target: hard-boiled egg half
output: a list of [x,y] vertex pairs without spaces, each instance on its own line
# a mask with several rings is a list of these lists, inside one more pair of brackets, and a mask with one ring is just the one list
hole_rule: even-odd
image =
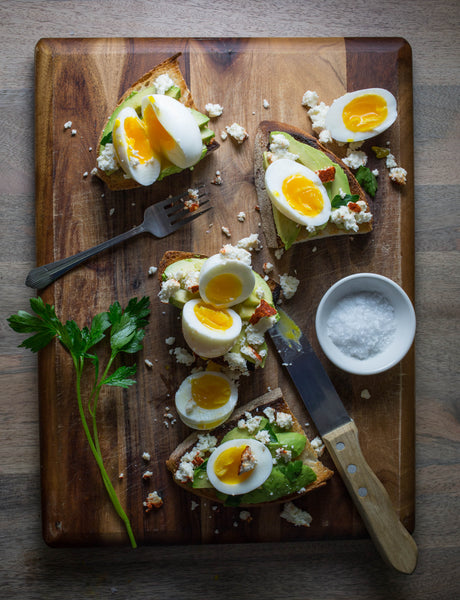
[[204,358],[212,358],[221,356],[230,350],[241,332],[242,324],[241,319],[237,313],[230,308],[217,308],[199,298],[190,300],[184,304],[182,314],[182,331],[186,342],[195,353]]
[[155,182],[160,173],[161,165],[158,152],[154,151],[150,142],[144,122],[138,116],[134,108],[130,107],[126,107],[120,111],[115,121],[112,134],[115,153],[119,164],[125,173],[142,185],[148,186]]
[[198,162],[201,156],[203,147],[200,129],[189,108],[170,96],[153,94],[142,99],[142,116],[146,126],[150,142],[155,151],[175,165],[181,168],[189,168]]
[[221,253],[209,257],[203,265],[200,271],[199,282],[199,289],[200,295],[204,301],[218,308],[229,307],[241,302],[247,299],[253,290],[255,283],[255,276],[251,266],[239,260],[233,260],[225,258]]
[[282,158],[275,161],[268,166],[265,173],[265,186],[273,204],[280,212],[293,221],[308,228],[313,228],[323,225],[328,221],[331,211],[331,203],[325,187],[316,173],[294,160]]
[[383,132],[393,124],[397,117],[397,105],[395,97],[387,90],[380,88],[370,88],[347,93],[334,101],[326,114],[325,125],[326,129],[330,131],[332,138],[340,142],[348,142],[361,141],[375,136]]
[[222,423],[231,415],[237,402],[238,392],[236,385],[223,373],[212,371],[202,371],[188,376],[182,383],[176,393],[175,398],[176,408],[181,419],[186,425],[194,429],[207,430],[216,427]]
[[270,475],[273,464],[272,456],[269,450],[262,442],[251,439],[236,439],[225,442],[215,449],[209,458],[207,464],[207,475],[214,488],[224,494],[233,495],[245,494],[261,486]]

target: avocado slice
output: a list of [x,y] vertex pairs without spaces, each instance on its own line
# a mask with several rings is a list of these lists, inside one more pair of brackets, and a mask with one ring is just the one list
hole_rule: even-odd
[[[349,195],[350,191],[348,179],[342,168],[321,151],[297,140],[287,133],[273,131],[270,135],[270,141],[273,135],[282,134],[289,142],[289,146],[288,151],[299,156],[298,162],[314,171],[330,166],[335,166],[335,179],[331,182],[324,184],[328,195],[331,201],[338,194],[340,189]],[[272,205],[273,215],[277,232],[284,245],[287,251],[296,240],[301,230],[302,226],[289,219]],[[267,155],[264,152],[264,169],[267,169],[268,165]],[[326,224],[317,229],[322,230]],[[314,236],[315,232],[310,235]]]
[[277,442],[270,442],[268,446],[274,456],[278,448],[283,447],[292,452],[292,457],[294,458],[300,455],[304,449],[306,444],[306,439],[304,435],[300,433],[296,432],[277,432],[276,436],[278,440]]

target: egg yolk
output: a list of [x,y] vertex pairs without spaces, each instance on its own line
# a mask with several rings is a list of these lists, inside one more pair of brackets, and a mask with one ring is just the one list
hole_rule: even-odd
[[286,178],[282,184],[282,192],[289,205],[300,214],[308,217],[318,215],[323,210],[324,202],[322,194],[316,184],[303,175],[299,174],[295,174]]
[[388,109],[386,101],[383,97],[375,94],[366,94],[350,101],[343,110],[343,120],[345,125],[349,130],[354,132],[365,131],[370,131],[383,123],[388,115]]
[[[139,161],[139,163],[143,164],[152,159],[154,155],[152,147],[147,136],[147,133],[143,124],[137,117],[126,117],[124,120],[124,129],[127,146],[127,152],[129,160],[133,159]],[[114,127],[117,129],[122,125],[118,119]]]
[[216,475],[224,484],[235,485],[244,481],[252,474],[252,471],[248,471],[244,472],[239,475],[238,473],[242,459],[242,455],[247,445],[242,445],[240,446],[228,448],[222,452],[217,457],[214,464],[214,471]]
[[213,306],[202,303],[197,303],[194,307],[194,313],[200,323],[211,329],[216,330],[224,331],[230,328],[233,324],[233,320],[230,314],[226,311],[217,309]]
[[229,273],[223,273],[212,278],[207,285],[205,291],[207,299],[214,305],[223,305],[232,302],[242,294],[242,284],[240,280],[236,275]]
[[143,118],[146,125],[150,143],[159,155],[163,151],[167,151],[173,149],[176,143],[173,137],[168,132],[160,122],[151,104],[147,104],[143,113]]
[[192,400],[200,407],[209,410],[216,409],[226,404],[230,397],[231,391],[229,383],[224,379],[210,373],[196,378],[191,381]]

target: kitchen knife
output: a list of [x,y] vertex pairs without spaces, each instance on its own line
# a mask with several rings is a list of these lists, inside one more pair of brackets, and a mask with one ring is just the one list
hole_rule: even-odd
[[310,344],[299,328],[285,312],[279,309],[280,319],[269,331],[270,336],[305,405],[321,436],[378,550],[386,562],[399,571],[408,574],[413,572],[416,566],[418,551],[414,540],[399,520],[386,490],[367,463],[363,455],[359,444],[357,427],[348,414],[325,370]]

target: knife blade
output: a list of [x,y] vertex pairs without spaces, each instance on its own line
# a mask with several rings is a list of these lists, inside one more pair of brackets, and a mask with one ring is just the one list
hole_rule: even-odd
[[418,551],[414,540],[402,524],[392,504],[386,489],[368,465],[360,448],[356,424],[348,414],[327,373],[308,340],[292,319],[282,310],[278,309],[280,320],[269,329],[269,334],[280,357],[319,432],[376,547],[385,561],[398,571],[409,574],[416,568]]

